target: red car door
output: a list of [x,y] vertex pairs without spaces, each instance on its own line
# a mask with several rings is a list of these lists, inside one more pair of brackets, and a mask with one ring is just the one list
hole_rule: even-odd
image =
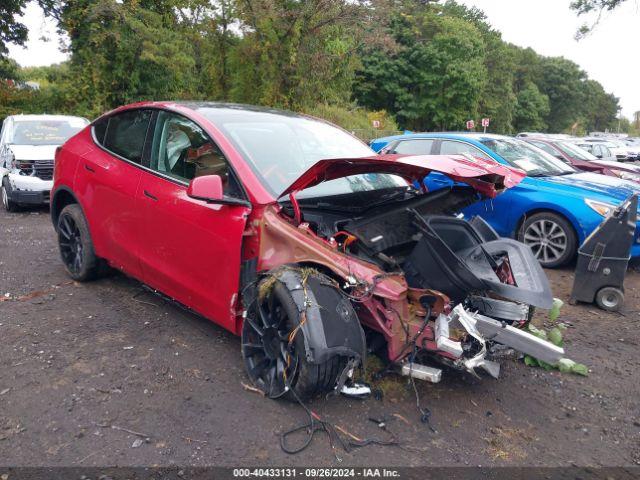
[[146,135],[150,124],[151,110],[130,110],[100,120],[93,126],[93,136],[98,145],[83,155],[76,172],[74,188],[79,195],[83,204],[91,207],[85,209],[97,255],[107,259],[111,265],[136,278],[141,278],[142,273],[138,259],[140,225],[142,218],[140,211],[136,206],[136,196],[142,173],[141,166]]
[[230,330],[235,332],[236,306],[239,287],[242,237],[249,208],[245,206],[212,204],[188,197],[186,193],[189,180],[197,176],[217,174],[223,178],[226,195],[240,198],[243,194],[225,158],[215,144],[198,125],[185,117],[160,110],[155,126],[149,164],[151,172],[144,172],[138,191],[138,198],[143,215],[140,258],[145,283],[175,299],[192,309]]

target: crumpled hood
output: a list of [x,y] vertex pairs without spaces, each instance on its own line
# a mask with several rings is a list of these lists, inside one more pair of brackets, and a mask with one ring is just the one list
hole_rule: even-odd
[[321,160],[314,164],[286,189],[280,194],[278,198],[319,184],[323,182],[353,175],[373,173],[384,173],[398,175],[410,181],[420,181],[431,172],[439,172],[456,181],[468,184],[487,197],[493,198],[503,189],[515,186],[526,176],[523,171],[480,158],[463,155],[421,155],[417,156],[395,155],[379,155],[370,157],[333,159]]
[[573,189],[576,194],[586,197],[591,193],[599,197],[604,201],[608,200],[601,197],[609,197],[609,201],[614,200],[624,201],[628,197],[633,194],[640,194],[640,186],[638,183],[615,177],[587,172],[583,172],[570,175],[550,177],[544,177],[544,181],[554,184],[559,184]]
[[17,160],[53,160],[55,156],[55,151],[58,145],[25,145],[11,144],[9,147]]

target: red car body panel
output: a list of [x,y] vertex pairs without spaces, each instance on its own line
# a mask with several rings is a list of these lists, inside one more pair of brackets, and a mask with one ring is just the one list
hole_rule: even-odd
[[283,196],[307,188],[311,187],[323,182],[347,176],[373,172],[393,174],[403,177],[410,181],[419,181],[433,171],[443,173],[455,181],[467,183],[486,196],[494,198],[500,189],[518,184],[526,175],[525,173],[481,158],[471,157],[460,155],[438,155],[432,156],[424,155],[408,156],[406,155],[386,155],[358,158],[321,160],[311,167],[280,194]]
[[[114,157],[93,144],[93,148],[89,149],[79,156],[77,169],[72,187],[77,196],[82,199],[82,206],[90,205],[92,208],[83,208],[89,225],[96,254],[108,258],[113,266],[136,278],[143,277],[139,257],[142,214],[136,203],[137,192],[142,175],[141,169]],[[88,144],[93,142],[89,128],[79,134]]]
[[[187,196],[187,186],[160,176],[144,166],[132,164],[111,154],[95,143],[89,126],[66,143],[59,154],[52,193],[52,215],[55,215],[57,194],[64,190],[73,194],[85,213],[97,255],[107,260],[109,264],[142,281],[236,334],[240,334],[242,322],[241,264],[250,260],[256,263],[258,273],[292,263],[317,265],[343,279],[353,275],[375,286],[375,294],[362,302],[359,316],[362,322],[384,334],[388,341],[391,358],[402,351],[407,333],[419,333],[418,343],[435,347],[432,329],[419,329],[424,320],[416,313],[421,310],[420,297],[427,294],[438,297],[436,312],[448,310],[448,298],[437,292],[409,288],[403,276],[385,274],[378,266],[338,250],[337,245],[316,235],[307,224],[288,217],[274,197],[260,181],[240,153],[215,125],[193,109],[171,102],[142,102],[117,109],[107,115],[133,108],[163,109],[180,113],[199,124],[218,146],[235,172],[247,196],[247,205],[221,205]],[[431,171],[439,171],[458,181],[468,183],[488,197],[493,197],[500,189],[515,185],[525,176],[524,172],[487,161],[461,156],[375,156],[365,158],[322,160],[301,175],[283,194],[291,194],[324,181],[364,172],[393,173],[410,180],[423,178]]]
[[187,196],[185,187],[156,176],[144,173],[138,190],[137,203],[142,216],[139,235],[139,257],[142,269],[142,281],[208,318],[214,319],[225,328],[234,331],[236,327],[237,305],[241,258],[242,237],[249,208],[237,206],[214,205]]

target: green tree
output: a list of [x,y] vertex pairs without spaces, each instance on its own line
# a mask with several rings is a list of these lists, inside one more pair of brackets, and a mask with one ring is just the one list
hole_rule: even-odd
[[617,125],[617,115],[619,108],[619,99],[613,95],[606,93],[601,84],[596,81],[588,79],[583,83],[583,99],[582,114],[584,126],[587,131],[604,131]]
[[308,0],[301,2],[293,2],[289,0],[238,0],[236,7],[242,24],[243,34],[236,53],[234,67],[236,75],[231,94],[234,100],[253,103],[295,108],[319,102],[346,102],[349,98],[350,87],[357,60],[355,54],[357,28],[362,19],[360,2],[341,0]]
[[579,15],[591,12],[597,10],[612,10],[616,8],[627,0],[575,0],[571,2],[571,8],[576,11]]
[[546,131],[547,125],[544,118],[549,114],[550,109],[549,102],[549,98],[538,90],[538,88],[534,83],[530,82],[517,94],[514,116],[514,126],[517,131]]
[[597,15],[595,20],[590,25],[585,23],[579,29],[576,34],[576,38],[579,39],[585,36],[596,27],[604,11],[612,11],[628,0],[573,0],[570,5],[570,8],[576,12],[579,16],[594,13]]
[[542,57],[541,62],[542,75],[537,85],[539,90],[549,97],[550,110],[545,120],[551,132],[561,132],[571,128],[574,123],[580,120],[583,112],[583,103],[584,99],[582,83],[586,80],[586,74],[573,62],[561,57]]
[[480,116],[491,118],[490,131],[509,133],[513,131],[513,119],[516,97],[514,90],[514,74],[516,67],[514,51],[502,40],[500,32],[496,30],[490,25],[484,12],[476,7],[468,7],[451,0],[447,0],[442,9],[442,14],[462,19],[474,25],[480,33],[485,45],[484,63],[487,74],[485,86],[480,96],[478,111]]
[[23,45],[27,39],[28,33],[27,27],[16,19],[16,17],[22,16],[24,8],[26,4],[26,0],[3,0],[0,3],[0,58],[4,57],[8,52],[6,44],[11,43],[19,45]]
[[463,19],[439,15],[438,9],[417,8],[396,14],[389,24],[389,29],[398,47],[395,52],[382,52],[376,49],[364,49],[362,60],[363,68],[359,71],[354,89],[355,98],[366,107],[394,112],[401,127],[413,129],[462,129],[465,121],[477,115],[477,105],[486,82],[486,68],[484,64],[484,44],[477,28]]
[[7,57],[0,57],[0,81],[3,81],[5,79],[16,79],[19,75],[19,65],[13,60]]
[[176,18],[162,9],[146,8],[133,1],[118,3],[113,0],[78,0],[66,3],[61,9],[59,20],[61,28],[69,34],[71,58],[66,81],[68,88],[68,98],[82,114],[92,116],[119,105],[145,99],[179,98],[193,91],[193,72],[194,62],[191,44],[174,27]]

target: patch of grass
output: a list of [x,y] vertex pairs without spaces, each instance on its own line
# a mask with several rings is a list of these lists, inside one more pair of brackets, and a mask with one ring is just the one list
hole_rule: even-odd
[[378,389],[383,393],[383,397],[393,401],[405,398],[408,393],[406,378],[392,372],[386,374],[380,378],[376,378],[376,374],[384,369],[387,365],[377,355],[369,355],[367,358],[366,372],[361,372],[361,378],[357,381],[362,381],[370,385],[372,389]]
[[522,459],[527,456],[518,444],[521,440],[527,443],[538,440],[520,429],[511,429],[500,427],[493,427],[491,431],[492,436],[483,438],[488,445],[487,453],[495,459],[508,460],[513,456]]
[[263,280],[259,283],[258,288],[258,298],[261,300],[265,298],[270,294],[274,287],[277,281],[277,277],[274,275],[269,275]]

